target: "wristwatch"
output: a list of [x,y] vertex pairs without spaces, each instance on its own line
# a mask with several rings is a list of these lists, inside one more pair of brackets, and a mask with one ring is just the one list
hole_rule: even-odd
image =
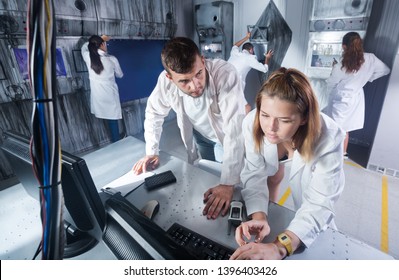
[[285,247],[287,251],[287,255],[289,256],[293,254],[292,246],[291,242],[291,238],[285,233],[282,233],[277,236],[277,240]]

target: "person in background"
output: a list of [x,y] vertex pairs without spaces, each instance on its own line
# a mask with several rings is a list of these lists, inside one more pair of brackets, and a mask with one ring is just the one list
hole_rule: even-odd
[[346,132],[346,136],[343,151],[346,158],[349,138],[349,132],[358,129],[362,129],[364,125],[365,107],[365,101],[363,88],[365,84],[390,73],[390,69],[379,59],[373,53],[365,53],[363,49],[363,43],[360,35],[356,32],[350,32],[344,35],[342,42],[343,53],[341,61],[337,63],[333,63],[333,68],[330,76],[327,80],[327,91],[329,94],[329,101],[327,106],[323,111],[340,125]]
[[[273,55],[273,51],[269,50],[265,55],[265,59],[264,64],[258,61],[256,56],[254,52],[254,46],[248,42],[244,44],[250,37],[252,33],[248,32],[246,36],[234,44],[231,51],[230,57],[227,61],[235,67],[239,75],[242,85],[243,90],[245,90],[246,81],[246,77],[248,73],[251,69],[255,69],[264,73],[268,72],[268,65]],[[251,110],[251,106],[247,101],[246,106],[246,111],[247,113]],[[241,52],[239,48],[243,44]]]
[[191,39],[177,36],[166,43],[161,53],[161,59],[165,70],[160,74],[156,85],[147,101],[147,106],[145,111],[144,134],[146,145],[146,156],[134,164],[133,171],[137,174],[156,168],[159,164],[159,146],[164,119],[172,108],[176,113],[177,123],[180,130],[181,137],[188,153],[188,162],[193,163],[199,158],[197,149],[203,159],[216,161],[214,150],[217,145],[223,146],[223,154],[220,184],[205,192],[204,197],[205,207],[202,212],[209,219],[215,219],[219,214],[226,215],[228,211],[233,194],[233,186],[241,181],[239,176],[243,163],[244,153],[241,126],[245,113],[245,107],[243,103],[243,92],[237,73],[232,65],[221,59],[208,60],[201,56],[199,49]]
[[[256,98],[256,108],[247,115],[243,122],[243,133],[245,141],[245,164],[241,174],[243,186],[242,194],[250,220],[243,223],[236,229],[236,240],[240,247],[232,254],[231,259],[282,259],[291,254],[301,246],[309,247],[321,232],[328,227],[336,227],[333,221],[334,215],[334,205],[344,188],[343,156],[342,151],[345,132],[330,118],[319,111],[318,103],[309,81],[304,74],[295,69],[280,68],[269,77],[260,90]],[[274,242],[266,243],[261,242],[270,232],[270,227],[268,223],[268,214],[269,192],[276,191],[268,189],[267,178],[274,175],[279,169],[279,159],[286,156],[292,160],[289,181],[296,212],[295,216],[286,229],[280,233]],[[255,235],[255,242],[249,242],[251,235]]]
[[89,76],[91,92],[90,99],[91,111],[97,118],[106,120],[111,133],[111,141],[114,142],[120,139],[118,120],[122,118],[121,108],[118,87],[115,81],[115,76],[120,79],[124,76],[117,58],[107,53],[107,42],[110,38],[105,35],[101,36],[93,35],[89,39],[81,48],[81,53],[89,71]]

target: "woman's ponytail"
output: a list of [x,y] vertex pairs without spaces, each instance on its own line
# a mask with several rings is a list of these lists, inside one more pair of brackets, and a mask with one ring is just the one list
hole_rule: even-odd
[[101,61],[100,54],[99,56],[98,50],[104,42],[102,38],[100,36],[94,35],[90,37],[88,46],[90,57],[91,63],[91,67],[94,71],[95,73],[99,74],[103,71],[104,67]]

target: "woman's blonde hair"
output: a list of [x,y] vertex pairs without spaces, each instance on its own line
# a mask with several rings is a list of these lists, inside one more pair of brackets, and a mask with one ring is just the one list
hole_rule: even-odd
[[264,134],[260,125],[260,110],[263,97],[279,98],[281,100],[287,101],[295,104],[299,112],[306,122],[298,128],[292,139],[293,148],[297,149],[306,162],[313,158],[314,149],[320,137],[321,131],[321,119],[317,100],[309,81],[305,75],[296,69],[287,69],[283,67],[270,75],[266,82],[262,86],[256,97],[256,115],[254,123],[253,135],[255,142],[255,150],[260,153],[264,138]]

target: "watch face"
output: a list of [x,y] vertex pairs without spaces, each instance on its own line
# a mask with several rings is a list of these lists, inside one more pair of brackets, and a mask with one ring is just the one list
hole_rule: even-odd
[[287,235],[286,237],[285,235],[281,237],[281,240],[284,241],[287,239]]

